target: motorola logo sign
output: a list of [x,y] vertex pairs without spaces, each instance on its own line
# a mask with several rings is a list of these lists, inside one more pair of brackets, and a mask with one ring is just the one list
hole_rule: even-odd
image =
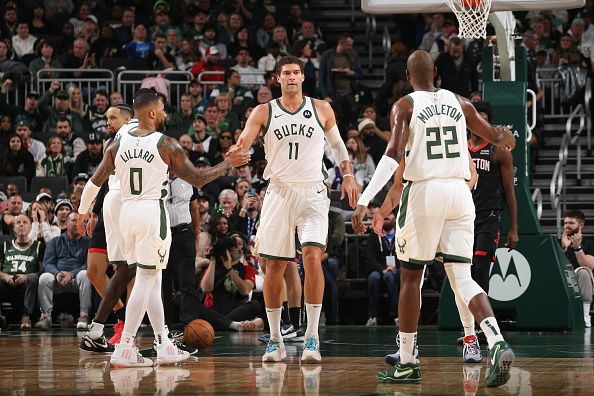
[[529,287],[531,279],[531,269],[527,260],[521,253],[516,250],[509,251],[509,248],[498,248],[496,251],[496,259],[491,268],[490,274],[489,293],[489,297],[501,302],[515,300],[523,294]]

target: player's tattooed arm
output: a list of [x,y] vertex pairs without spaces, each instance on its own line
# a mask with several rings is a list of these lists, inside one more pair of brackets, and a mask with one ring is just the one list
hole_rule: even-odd
[[101,186],[115,170],[115,157],[117,153],[119,146],[119,139],[109,146],[105,152],[102,160],[98,167],[95,171],[90,180],[97,186]]
[[176,175],[196,187],[199,188],[208,183],[225,174],[229,167],[236,167],[244,164],[248,162],[250,157],[248,154],[238,151],[231,153],[225,160],[213,167],[203,168],[199,170],[195,168],[193,164],[188,159],[184,150],[178,142],[178,141],[170,137],[165,137],[159,148],[159,152],[166,163],[171,166]]

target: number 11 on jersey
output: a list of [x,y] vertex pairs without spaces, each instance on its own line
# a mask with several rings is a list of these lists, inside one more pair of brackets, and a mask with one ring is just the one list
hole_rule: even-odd
[[289,159],[293,159],[296,160],[298,159],[299,143],[297,142],[289,142]]

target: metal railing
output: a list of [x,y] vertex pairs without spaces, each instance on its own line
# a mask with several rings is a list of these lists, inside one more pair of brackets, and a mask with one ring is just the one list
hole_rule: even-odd
[[[67,89],[70,85],[78,86],[81,91],[84,100],[88,105],[92,105],[94,93],[97,89],[104,89],[108,94],[113,91],[114,83],[114,75],[112,71],[107,69],[72,69],[61,68],[48,70],[44,69],[38,71],[34,78],[34,84],[37,88],[37,92],[42,96],[49,88],[52,81],[57,80],[61,82],[61,89]],[[59,74],[59,78],[52,75],[48,75],[48,71]]]
[[124,70],[118,73],[116,81],[117,90],[121,93],[124,99],[127,103],[131,103],[135,91],[140,88],[145,78],[150,77],[155,77],[159,76],[165,78],[168,89],[168,100],[170,105],[174,107],[178,106],[180,101],[181,95],[188,91],[188,87],[193,76],[189,71],[166,71],[144,70]]
[[[586,127],[586,112],[582,104],[576,106],[566,121],[566,131],[562,139],[559,151],[559,159],[555,165],[550,185],[550,199],[552,208],[555,212],[557,229],[557,236],[560,237],[562,232],[562,214],[566,209],[566,195],[567,181],[566,171],[569,153],[569,145],[575,145],[576,151],[577,185],[581,185],[582,154],[581,139],[582,132]],[[579,116],[579,125],[573,135],[573,121]]]
[[31,90],[30,83],[27,78],[27,81],[13,84],[13,88],[4,93],[6,103],[10,103],[20,105],[24,105],[24,101],[27,95]]
[[377,24],[376,19],[374,15],[368,14],[366,17],[366,31],[368,51],[368,69],[369,73],[373,73],[373,40],[374,40],[377,28]]
[[[199,74],[197,78],[199,82],[203,88],[203,97],[209,97],[211,92],[214,88],[215,85],[224,85],[224,72],[220,71],[204,71]],[[222,76],[221,81],[214,81],[204,80],[204,76],[215,76],[218,75]]]
[[536,209],[537,219],[540,220],[542,216],[543,208],[543,204],[542,193],[540,188],[537,188],[533,191],[532,196],[532,200],[536,207]]
[[389,30],[387,26],[384,26],[383,30],[382,43],[382,47],[385,55],[384,60],[384,65],[383,70],[386,70],[388,64],[388,60],[390,56],[391,48],[392,44],[390,35]]

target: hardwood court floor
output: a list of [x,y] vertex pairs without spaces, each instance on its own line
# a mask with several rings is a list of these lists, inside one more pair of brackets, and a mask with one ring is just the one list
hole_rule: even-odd
[[[334,394],[452,395],[594,395],[594,349],[590,329],[567,333],[507,332],[506,336],[518,356],[511,379],[505,386],[498,388],[483,388],[482,383],[486,369],[486,361],[481,365],[463,365],[455,341],[458,332],[441,332],[432,327],[421,328],[419,336],[423,382],[419,385],[386,385],[377,383],[376,373],[387,368],[383,361],[384,354],[393,352],[395,332],[393,327],[351,327],[323,327],[321,331],[323,361],[321,365],[299,365],[301,345],[286,343],[289,357],[285,363],[264,364],[259,360],[265,346],[256,340],[259,333],[220,333],[212,346],[182,365],[142,369],[110,369],[107,355],[94,355],[79,350],[77,346],[81,333],[55,329],[49,332],[27,332],[11,331],[0,334],[0,394],[26,395],[31,394],[160,394],[304,394],[308,395]],[[150,332],[145,330],[141,345],[148,346],[152,340]],[[480,376],[479,387],[470,379]]]

